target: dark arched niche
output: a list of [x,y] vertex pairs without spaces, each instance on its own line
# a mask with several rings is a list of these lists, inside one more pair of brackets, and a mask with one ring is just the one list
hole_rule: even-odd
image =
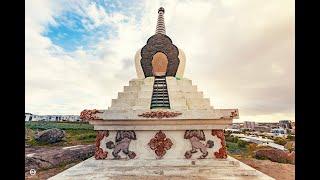
[[167,36],[163,34],[155,34],[148,39],[147,43],[141,50],[141,64],[145,77],[148,77],[153,76],[152,69],[152,62],[151,64],[154,55],[158,52],[162,52],[163,53],[167,56],[168,60],[168,65],[167,69],[166,76],[175,76],[180,62],[179,57],[178,59],[179,52],[178,48],[173,44],[172,45],[172,40]]

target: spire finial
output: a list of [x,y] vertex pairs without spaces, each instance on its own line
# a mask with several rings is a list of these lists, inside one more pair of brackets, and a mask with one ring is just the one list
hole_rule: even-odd
[[166,34],[165,27],[164,18],[163,16],[165,11],[163,7],[160,7],[158,10],[158,17],[156,29],[156,34]]

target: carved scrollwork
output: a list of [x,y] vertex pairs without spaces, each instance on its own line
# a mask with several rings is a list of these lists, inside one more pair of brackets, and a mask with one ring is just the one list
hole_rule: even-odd
[[183,113],[177,112],[161,111],[152,111],[150,112],[145,112],[141,114],[137,115],[140,117],[151,118],[160,118],[158,119],[165,118],[169,118],[178,116],[182,114]]
[[223,159],[227,158],[227,152],[226,147],[225,138],[223,130],[214,130],[216,129],[212,130],[212,134],[213,136],[217,136],[221,141],[221,148],[217,151],[219,152],[215,152],[214,155],[216,158]]
[[157,155],[157,158],[162,158],[166,153],[166,151],[170,149],[173,144],[171,140],[172,139],[166,138],[166,136],[162,131],[158,131],[160,132],[157,132],[154,138],[152,138],[148,144],[151,149],[154,150],[155,150],[155,154]]
[[101,140],[105,137],[108,137],[109,135],[109,131],[105,130],[106,131],[97,131],[96,142],[95,146],[96,144],[95,156],[94,154],[95,159],[103,159],[107,158],[108,152],[102,150],[104,149],[100,148],[100,144]]
[[83,121],[87,121],[101,119],[95,115],[98,113],[102,113],[103,112],[95,109],[91,110],[85,110],[87,109],[83,110],[80,114],[80,119]]

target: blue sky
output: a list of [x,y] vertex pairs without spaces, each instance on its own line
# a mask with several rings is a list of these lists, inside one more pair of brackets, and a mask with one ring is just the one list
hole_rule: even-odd
[[[83,7],[75,5],[60,12],[59,16],[54,16],[55,24],[48,24],[46,30],[43,34],[44,36],[49,38],[52,42],[54,44],[61,47],[68,52],[75,51],[79,47],[86,48],[90,48],[93,42],[97,41],[96,37],[97,38],[103,38],[107,39],[111,36],[116,35],[117,31],[113,26],[107,23],[98,26],[94,26],[95,21],[83,15]],[[139,13],[139,8],[134,9],[127,4],[139,4],[139,1],[128,0],[118,1],[106,1],[100,0],[98,1],[93,1],[88,3],[101,11],[109,14],[120,13],[126,16],[134,17],[134,18],[138,23],[141,17],[141,13]],[[127,18],[118,22],[120,23],[124,23],[128,22]],[[93,27],[88,27],[84,22],[93,25]],[[73,11],[76,8],[81,12]]]
[[191,79],[211,102],[215,108],[240,108],[240,120],[275,121],[282,119],[294,119],[294,1],[290,0],[279,1],[275,0],[266,1],[262,0],[199,0],[195,1],[187,0],[140,0],[136,1],[132,0],[111,1],[67,0],[54,1],[48,0],[26,0],[26,59],[26,112],[37,114],[78,114],[84,109],[107,109],[111,102],[129,81],[136,77],[134,65],[134,55],[146,42],[149,37],[154,34],[157,20],[157,10],[162,5],[165,9],[165,21],[167,34],[179,48],[183,49],[187,57],[185,77]]

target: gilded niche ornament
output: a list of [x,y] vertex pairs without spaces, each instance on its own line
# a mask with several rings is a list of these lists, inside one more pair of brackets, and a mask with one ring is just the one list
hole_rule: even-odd
[[157,155],[157,158],[162,158],[166,153],[166,151],[170,149],[173,144],[171,140],[172,139],[166,138],[166,135],[160,130],[161,131],[157,132],[154,138],[152,138],[148,144],[151,149],[154,150],[155,150],[155,154]]

